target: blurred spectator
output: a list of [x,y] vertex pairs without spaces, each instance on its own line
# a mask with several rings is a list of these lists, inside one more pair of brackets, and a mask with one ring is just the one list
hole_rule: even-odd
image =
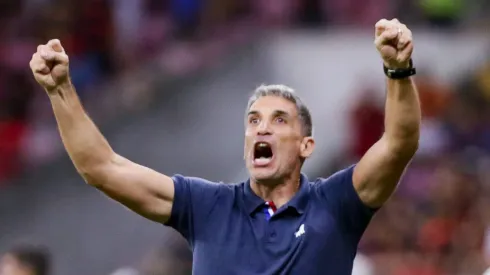
[[376,93],[371,90],[365,90],[353,109],[351,113],[351,121],[353,137],[352,146],[353,144],[352,153],[353,157],[360,158],[382,135],[384,131],[384,111],[381,106],[383,106],[377,100]]
[[292,22],[294,18],[295,12],[298,8],[300,4],[300,1],[292,0],[272,0],[268,1],[256,0],[252,0],[253,10],[257,17],[261,22],[263,24],[269,27],[276,27],[289,26]]
[[188,275],[192,274],[192,255],[187,245],[181,241],[176,243],[167,245],[151,253],[145,257],[142,265],[141,272],[142,275],[165,275],[169,274],[178,275]]
[[364,1],[350,0],[335,0],[333,1],[323,1],[322,5],[330,24],[364,26],[372,26],[380,18],[390,18],[394,17],[392,10],[392,1],[382,0],[368,0]]
[[453,92],[447,84],[437,80],[435,77],[431,76],[426,72],[419,70],[416,80],[421,104],[423,120],[421,127],[421,134],[418,155],[431,155],[435,153],[439,153],[446,149],[448,141],[444,131],[444,123],[439,119],[448,112],[448,109]]
[[[188,38],[196,35],[197,28],[198,28],[203,11],[204,1],[196,0],[172,0],[168,2],[170,6],[169,9],[177,28],[176,33],[178,37]],[[226,3],[221,1],[224,5],[225,7]],[[212,3],[217,1],[211,1]]]
[[33,94],[33,88],[31,79],[28,79],[26,74],[10,70],[4,68],[4,72],[0,76],[0,154],[0,183],[5,179],[10,177],[19,172],[21,163],[20,156],[22,141],[26,132],[28,121],[28,106]]
[[109,275],[141,275],[138,271],[132,268],[126,267],[124,268],[122,268],[118,269]]
[[32,245],[20,245],[12,248],[3,255],[0,261],[0,274],[5,275],[49,275],[50,274],[51,261],[49,252],[46,248]]
[[456,26],[459,22],[462,16],[464,9],[465,1],[459,0],[420,0],[419,2],[423,13],[430,24],[436,27],[443,28],[451,28]]
[[298,15],[300,24],[304,25],[306,27],[318,27],[323,25],[326,21],[324,9],[321,0],[304,0],[306,1],[301,1],[300,10]]

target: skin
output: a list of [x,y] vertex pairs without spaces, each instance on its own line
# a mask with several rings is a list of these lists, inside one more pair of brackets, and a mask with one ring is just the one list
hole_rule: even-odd
[[[113,199],[139,214],[154,221],[165,223],[169,219],[175,192],[172,178],[133,162],[117,154],[111,147],[84,110],[69,77],[69,59],[59,40],[54,39],[44,45],[40,45],[31,60],[30,65],[35,79],[45,90],[50,100],[64,146],[77,170],[87,183],[97,188]],[[266,200],[272,200],[279,207],[288,201],[298,189],[301,161],[312,154],[314,147],[314,139],[302,137],[297,111],[294,105],[279,98],[267,97],[258,100],[251,107],[258,119],[246,123],[245,159],[250,172],[252,187],[257,194]],[[387,89],[385,134],[366,154],[355,167],[353,178],[354,186],[361,199],[367,206],[378,207],[384,204],[394,190],[406,167],[417,149],[419,136],[420,106],[417,93],[411,78],[400,80],[387,79]],[[386,66],[390,68],[403,68],[408,66],[413,47],[410,30],[396,20],[381,20],[375,26],[375,44]],[[260,139],[266,139],[272,143],[275,157],[270,167],[254,168],[250,163],[252,143]],[[277,120],[279,111],[288,119],[286,124]]]

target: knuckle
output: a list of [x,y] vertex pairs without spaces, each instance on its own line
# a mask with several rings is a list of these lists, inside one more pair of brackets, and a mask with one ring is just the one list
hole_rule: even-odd
[[69,58],[68,55],[64,54],[60,54],[60,60],[61,58],[62,62],[67,63],[69,62]]
[[388,22],[386,18],[385,20],[384,18],[380,20],[374,25],[377,27],[381,27],[383,26]]

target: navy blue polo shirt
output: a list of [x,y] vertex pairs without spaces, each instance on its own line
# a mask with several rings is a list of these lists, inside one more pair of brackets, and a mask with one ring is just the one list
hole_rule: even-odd
[[193,275],[256,274],[270,275],[274,274],[343,275],[351,274],[353,262],[359,241],[375,211],[362,203],[353,187],[352,176],[354,165],[333,175],[326,179],[321,178],[311,183],[305,175],[301,175],[300,189],[290,201],[272,213],[269,205],[252,191],[249,181],[238,184],[214,183],[203,179],[178,175],[174,176],[175,194],[171,216],[167,224],[177,230],[188,240],[193,252]]

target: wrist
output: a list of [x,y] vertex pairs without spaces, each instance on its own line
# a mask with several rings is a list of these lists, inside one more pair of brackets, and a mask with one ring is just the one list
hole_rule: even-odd
[[49,88],[45,88],[46,93],[47,93],[49,97],[54,96],[65,93],[73,89],[73,86],[70,80],[66,80],[68,81],[63,81],[63,82],[55,86]]
[[383,65],[383,70],[386,76],[390,79],[397,79],[395,80],[403,79],[407,79],[411,76],[416,74],[416,70],[413,66],[413,62],[411,58],[406,64],[397,65],[394,69],[393,66],[387,65],[385,61]]
[[392,64],[388,62],[383,62],[384,67],[394,70],[399,69],[408,69],[412,68],[412,63],[410,59],[409,61],[399,64]]

